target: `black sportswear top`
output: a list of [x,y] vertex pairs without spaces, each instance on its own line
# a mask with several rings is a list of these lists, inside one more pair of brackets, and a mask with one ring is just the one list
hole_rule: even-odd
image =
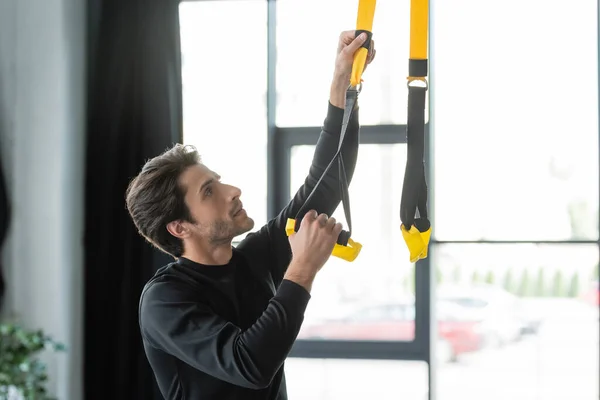
[[[283,365],[301,326],[310,295],[302,286],[282,278],[291,259],[291,251],[285,229],[287,218],[294,218],[338,149],[343,114],[343,110],[328,103],[328,111],[305,182],[285,209],[257,232],[251,233],[234,249],[232,259],[224,266],[201,265],[184,258],[162,267],[145,286],[140,299],[139,320],[145,351],[163,396],[168,400],[286,400],[287,396]],[[334,167],[321,183],[308,208],[331,216],[341,201],[338,182],[338,168]],[[357,158],[359,137],[358,106],[348,126],[343,154],[348,180],[352,177]]]

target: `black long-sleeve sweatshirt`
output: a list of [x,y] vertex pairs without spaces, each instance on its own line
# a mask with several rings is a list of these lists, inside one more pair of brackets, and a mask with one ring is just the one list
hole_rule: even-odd
[[[182,258],[160,269],[146,285],[140,298],[140,325],[145,351],[163,395],[167,400],[287,400],[287,395],[283,365],[301,326],[310,295],[302,286],[283,278],[292,255],[285,229],[287,218],[294,218],[336,152],[342,125],[343,110],[330,104],[307,178],[292,200],[281,213],[258,231],[250,234],[234,249],[232,258],[228,264],[219,266],[203,265]],[[321,183],[308,208],[332,215],[341,200],[338,181],[338,168],[334,167]],[[359,137],[358,106],[347,128],[343,153],[348,179],[352,177],[357,158]]]

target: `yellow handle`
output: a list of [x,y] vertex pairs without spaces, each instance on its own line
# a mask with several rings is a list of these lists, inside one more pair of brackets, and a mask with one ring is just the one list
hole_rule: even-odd
[[401,224],[401,229],[403,238],[409,250],[410,256],[410,262],[412,263],[416,262],[421,259],[427,258],[428,252],[428,246],[430,241],[431,231],[431,226],[426,232],[420,232],[413,224],[410,229],[411,230],[406,230],[405,226]]
[[[364,30],[372,32],[373,23],[376,3],[376,0],[359,0],[356,28],[358,30]],[[364,70],[368,54],[368,49],[361,47],[355,54],[353,64],[350,84],[353,86],[358,86],[361,81],[362,74]]]
[[[350,239],[349,238],[347,247],[336,243],[332,251],[332,255],[334,256],[350,262],[354,261],[358,256],[362,248],[361,244]],[[285,228],[287,236],[292,235],[295,231],[295,227],[296,223],[295,219],[288,219]]]
[[336,243],[332,252],[333,257],[334,256],[350,262],[354,261],[358,256],[362,248],[361,244],[352,240],[353,239],[348,239],[348,245],[344,246]]

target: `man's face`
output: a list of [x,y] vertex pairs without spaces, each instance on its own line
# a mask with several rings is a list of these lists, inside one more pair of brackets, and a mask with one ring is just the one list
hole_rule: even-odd
[[242,207],[240,199],[241,192],[239,188],[220,182],[220,176],[202,164],[199,164],[188,168],[180,177],[180,182],[185,190],[185,202],[190,211],[192,217],[196,223],[187,225],[190,227],[191,239],[195,240],[199,239],[206,240],[211,244],[220,244],[230,242],[234,237],[249,231],[253,228],[254,222]]

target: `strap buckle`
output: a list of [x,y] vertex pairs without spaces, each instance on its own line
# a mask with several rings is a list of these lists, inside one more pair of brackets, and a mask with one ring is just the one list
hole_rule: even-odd
[[357,84],[359,85],[354,85],[350,84],[347,89],[347,93],[350,92],[356,92],[357,95],[361,93],[363,85],[362,80]]
[[424,77],[408,77],[407,80],[407,85],[408,89],[417,88],[421,88],[427,90],[428,90],[428,80]]

